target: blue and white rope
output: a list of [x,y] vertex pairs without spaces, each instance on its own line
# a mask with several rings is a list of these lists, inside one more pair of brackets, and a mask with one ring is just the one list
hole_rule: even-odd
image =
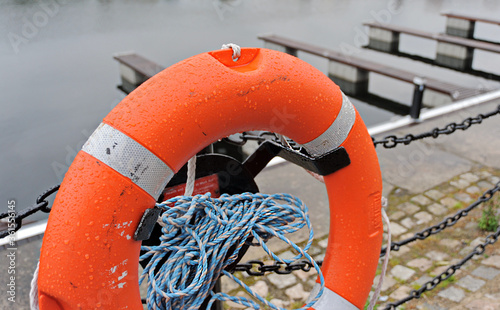
[[[261,245],[268,255],[281,263],[290,263],[299,259],[305,259],[311,263],[318,272],[322,288],[315,298],[301,309],[308,309],[323,293],[324,280],[320,268],[307,252],[313,242],[313,230],[309,220],[307,207],[300,199],[288,194],[276,194],[272,195],[245,193],[231,196],[225,194],[218,198],[212,198],[208,192],[204,195],[174,197],[156,206],[164,210],[159,220],[163,225],[159,246],[143,246],[142,250],[147,252],[140,257],[149,261],[140,278],[140,284],[148,277],[148,288],[147,297],[148,309],[198,309],[207,297],[211,296],[208,309],[215,300],[229,300],[256,309],[260,308],[259,304],[247,298],[230,296],[224,293],[213,293],[211,290],[222,273],[232,279],[243,287],[261,303],[273,309],[283,309],[271,304],[264,298],[254,293],[250,288],[224,269],[235,261],[241,248],[251,235],[254,239],[254,243]],[[278,238],[292,247],[298,253],[293,259],[282,259],[277,256],[267,247],[265,242],[272,237]],[[284,236],[305,227],[309,230],[309,239],[303,250]]]

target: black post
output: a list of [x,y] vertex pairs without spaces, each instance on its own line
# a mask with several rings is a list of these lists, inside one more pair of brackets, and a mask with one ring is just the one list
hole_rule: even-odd
[[415,120],[419,119],[421,110],[422,108],[422,103],[423,95],[425,88],[425,78],[415,77],[413,81],[414,85],[415,85],[413,99],[412,104],[410,108],[410,114],[411,118]]

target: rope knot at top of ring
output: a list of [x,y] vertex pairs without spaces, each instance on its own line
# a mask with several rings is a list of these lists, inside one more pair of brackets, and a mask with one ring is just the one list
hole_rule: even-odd
[[233,51],[232,57],[233,61],[237,61],[240,58],[241,54],[241,47],[238,45],[233,43],[229,43],[227,44],[223,44],[221,48],[222,49],[232,49]]

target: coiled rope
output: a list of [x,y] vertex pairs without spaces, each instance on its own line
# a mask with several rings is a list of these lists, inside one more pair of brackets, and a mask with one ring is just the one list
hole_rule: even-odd
[[[301,309],[308,309],[323,293],[324,280],[320,268],[307,252],[313,242],[313,230],[309,220],[307,207],[300,199],[288,194],[273,194],[275,195],[245,193],[232,196],[225,194],[218,198],[212,198],[208,192],[204,195],[174,197],[156,206],[164,210],[160,218],[162,233],[159,246],[143,246],[141,250],[148,251],[139,259],[149,261],[140,278],[140,284],[148,277],[148,288],[147,297],[148,309],[198,309],[207,297],[211,296],[208,309],[215,300],[228,300],[260,310],[259,304],[245,297],[236,297],[221,293],[210,292],[221,273],[236,281],[261,303],[273,309],[283,309],[270,303],[224,269],[235,261],[241,248],[250,236],[254,238],[254,243],[262,246],[268,255],[281,263],[290,263],[299,259],[305,259],[311,263],[319,274],[322,289],[310,302]],[[293,248],[298,253],[293,259],[281,259],[268,248],[265,242],[272,237],[278,238]],[[309,229],[309,239],[303,250],[284,236],[305,227]]]

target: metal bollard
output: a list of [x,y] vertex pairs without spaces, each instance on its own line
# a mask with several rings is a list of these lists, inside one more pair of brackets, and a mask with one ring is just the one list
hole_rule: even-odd
[[422,106],[423,95],[425,88],[425,78],[415,77],[413,80],[414,86],[415,84],[413,99],[412,104],[410,108],[410,115],[412,119],[417,120],[419,119]]

